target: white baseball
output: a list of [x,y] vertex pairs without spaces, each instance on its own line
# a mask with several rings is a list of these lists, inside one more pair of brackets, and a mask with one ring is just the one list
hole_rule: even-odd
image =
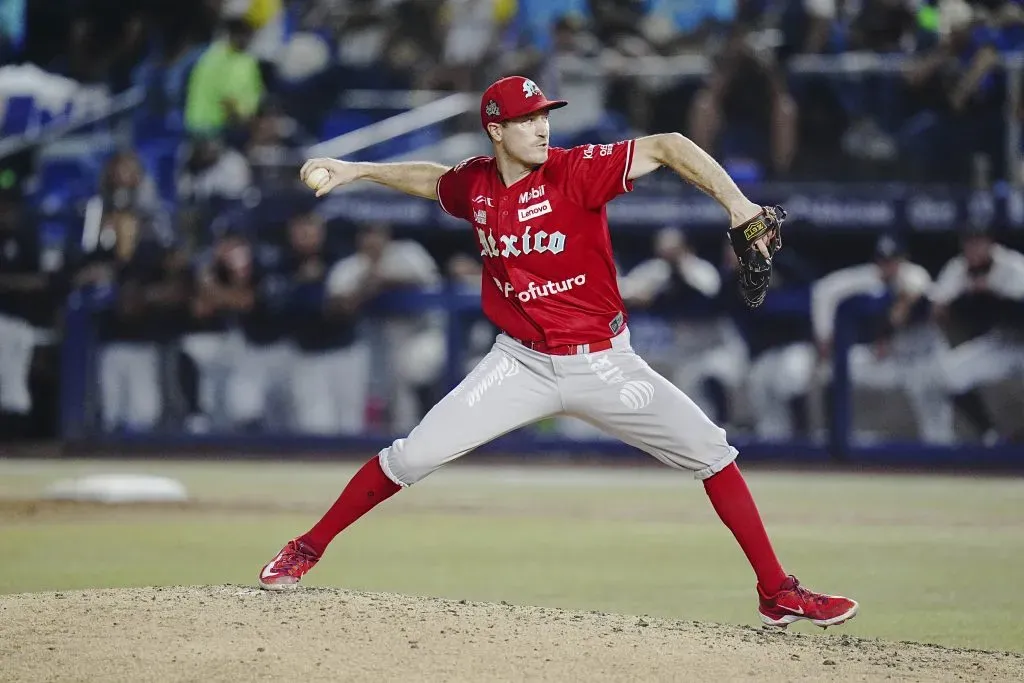
[[318,190],[326,185],[330,180],[330,175],[329,171],[323,168],[315,168],[307,174],[305,182],[306,182],[307,186],[314,190]]

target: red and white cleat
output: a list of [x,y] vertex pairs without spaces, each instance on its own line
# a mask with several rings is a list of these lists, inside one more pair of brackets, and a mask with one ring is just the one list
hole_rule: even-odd
[[290,590],[296,588],[300,580],[320,559],[313,549],[298,539],[293,539],[287,543],[283,549],[262,570],[259,577],[259,585],[262,589],[279,591]]
[[785,629],[790,623],[805,619],[823,628],[843,623],[857,615],[859,606],[855,600],[840,596],[832,596],[814,592],[801,586],[794,576],[790,576],[775,595],[766,595],[758,584],[757,588],[760,602],[758,611],[764,624]]

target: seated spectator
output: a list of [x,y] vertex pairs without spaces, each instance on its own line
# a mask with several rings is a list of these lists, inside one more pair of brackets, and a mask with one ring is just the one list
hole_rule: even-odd
[[187,149],[184,162],[179,173],[178,184],[178,199],[187,203],[199,203],[215,200],[238,200],[252,183],[252,173],[248,162],[242,153],[225,145],[219,138],[211,136],[197,136]]
[[110,157],[105,165],[100,178],[98,197],[104,211],[131,211],[152,220],[162,210],[155,183],[143,167],[138,155],[133,150],[122,150]]
[[121,429],[146,431],[154,428],[162,416],[164,403],[160,375],[160,345],[177,332],[168,313],[180,309],[187,291],[168,262],[171,253],[148,234],[139,217],[129,211],[114,211],[105,216],[95,243],[88,246],[75,280],[77,286],[91,286],[101,289],[112,288],[113,300],[111,307],[98,313],[98,336],[101,344],[98,369],[102,423],[106,431]]
[[965,339],[939,355],[940,377],[944,388],[953,399],[956,408],[970,423],[985,444],[994,444],[1006,438],[979,392],[980,388],[1024,373],[1024,254],[995,243],[991,234],[984,228],[968,228],[961,236],[961,254],[946,263],[929,294],[936,318],[951,333],[955,322],[960,328],[958,336]]
[[238,201],[252,184],[252,173],[246,158],[241,152],[226,146],[218,137],[198,136],[183,149],[183,160],[179,167],[177,179],[177,192],[179,203],[178,221],[180,237],[191,246],[208,243],[204,232],[225,204]]
[[940,341],[936,329],[921,314],[924,298],[931,284],[931,277],[924,268],[907,260],[901,245],[889,235],[878,240],[874,262],[838,270],[817,281],[812,288],[812,321],[821,359],[830,359],[836,312],[841,303],[856,296],[889,296],[893,300],[881,319],[869,327],[870,343],[853,345],[849,354],[849,375],[852,386],[880,390],[900,389],[906,392],[916,419],[920,438],[929,443],[948,443],[952,441],[951,412],[941,387],[935,377],[935,357]]
[[[748,42],[745,29],[736,26],[729,37],[724,48],[716,58],[706,87],[699,92],[691,105],[687,129],[694,142],[717,156],[755,158],[768,171],[782,176],[789,172],[795,156],[797,144],[797,107],[789,93],[785,79],[769,54],[755,52]],[[732,136],[739,153],[723,148],[723,140]]]
[[304,157],[296,138],[296,123],[284,114],[280,108],[265,102],[250,123],[248,140],[245,145],[245,155],[252,172],[253,183],[259,188],[282,189],[295,185],[298,178],[298,171],[304,161]]
[[232,18],[224,21],[224,35],[209,46],[196,63],[189,80],[185,111],[185,124],[188,132],[207,135],[223,133],[230,128],[243,126],[255,113],[264,91],[264,87],[257,59],[246,52],[253,30],[244,19]]
[[321,435],[362,433],[366,428],[367,401],[371,375],[371,353],[369,345],[358,329],[363,305],[377,293],[371,289],[353,289],[345,286],[345,273],[342,264],[333,265],[324,248],[325,234],[323,220],[312,214],[299,214],[289,224],[292,289],[292,309],[295,313],[291,336],[297,351],[294,371],[291,376],[292,401],[295,407],[295,427],[302,432]]

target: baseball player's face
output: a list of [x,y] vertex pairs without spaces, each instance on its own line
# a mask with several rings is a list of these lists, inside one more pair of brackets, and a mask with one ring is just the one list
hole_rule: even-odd
[[539,165],[547,161],[550,131],[547,111],[537,113],[509,120],[499,127],[497,140],[501,143],[507,154],[524,165],[529,166]]

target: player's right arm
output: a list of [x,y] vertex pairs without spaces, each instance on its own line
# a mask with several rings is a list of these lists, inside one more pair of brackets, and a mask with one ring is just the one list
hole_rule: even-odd
[[327,182],[316,188],[316,197],[322,197],[338,187],[362,180],[373,182],[410,195],[437,201],[437,187],[440,177],[449,170],[449,167],[431,162],[400,162],[388,163],[350,162],[328,158],[315,158],[307,161],[300,170],[300,178],[306,184],[313,170],[324,169],[329,175]]

